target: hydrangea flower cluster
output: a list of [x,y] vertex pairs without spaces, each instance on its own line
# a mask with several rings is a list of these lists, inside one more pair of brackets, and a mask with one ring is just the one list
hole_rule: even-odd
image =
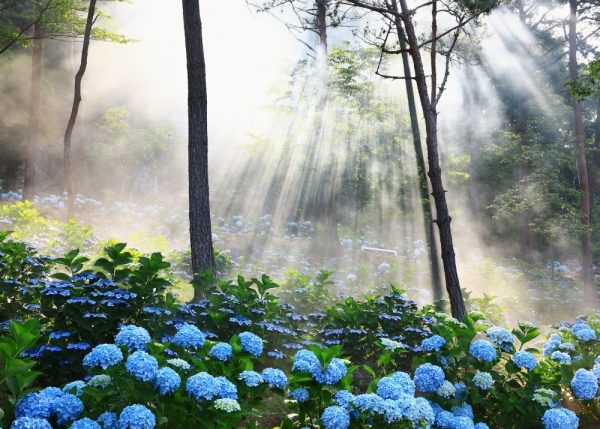
[[479,339],[473,342],[470,346],[469,352],[480,361],[488,362],[492,362],[497,356],[496,349],[492,343],[484,340]]
[[[37,393],[31,393],[26,395],[17,402],[14,413],[17,420],[21,418],[38,419],[45,421],[54,415],[58,423],[63,424],[74,421],[83,411],[84,407],[82,402],[73,394],[63,392],[62,390],[54,387],[48,387]],[[25,425],[29,423],[37,423],[26,420],[22,420],[18,425]],[[43,426],[46,426],[43,423],[37,422]]]
[[214,345],[210,351],[209,356],[215,359],[225,362],[231,358],[233,354],[233,349],[231,345],[227,343],[220,342]]
[[83,365],[87,367],[94,367],[98,366],[106,370],[109,366],[119,364],[124,358],[120,349],[115,344],[102,344],[97,346],[83,358]]
[[487,390],[490,389],[494,382],[493,378],[492,377],[489,373],[485,372],[478,372],[473,378],[473,382],[475,385],[483,390]]
[[530,371],[534,369],[537,364],[536,359],[534,355],[528,352],[524,351],[517,351],[513,356],[513,360],[514,364],[520,368],[524,368]]
[[511,333],[508,329],[493,326],[486,330],[486,336],[489,338],[503,350],[507,352],[510,351],[515,340]]
[[590,341],[596,339],[596,333],[588,324],[584,323],[577,323],[572,327],[571,331],[575,337],[582,341]]
[[143,351],[147,350],[146,344],[151,341],[150,335],[146,329],[132,325],[125,325],[115,337],[115,344],[119,346],[126,346],[131,351],[141,350]]
[[181,382],[181,378],[173,369],[166,367],[160,369],[156,372],[156,376],[153,382],[158,391],[161,395],[165,395],[173,392],[180,386]]
[[264,380],[262,376],[258,373],[254,371],[250,370],[245,370],[238,376],[238,380],[241,380],[245,382],[248,387],[255,387],[259,385],[264,382]]
[[292,368],[293,371],[301,371],[310,372],[311,376],[319,383],[327,385],[332,385],[337,383],[347,374],[347,369],[343,361],[337,358],[333,358],[329,364],[323,370],[319,361],[315,354],[311,351],[302,349],[297,352],[295,356]]
[[142,405],[138,404],[133,404],[135,405],[128,406],[123,409],[118,420],[118,425],[120,429],[153,429],[156,423],[156,419],[153,413],[149,409]]
[[154,357],[143,351],[136,351],[128,357],[125,366],[128,372],[134,376],[137,379],[141,381],[152,381],[155,379],[158,369],[158,362]]
[[424,351],[439,351],[441,347],[442,347],[446,344],[446,340],[442,337],[438,335],[433,335],[432,337],[424,339],[421,345]]
[[573,392],[577,398],[584,400],[589,400],[594,398],[598,390],[598,380],[594,372],[586,370],[582,368],[582,369],[577,370],[571,382],[571,385]]
[[421,365],[416,369],[414,377],[414,383],[419,391],[424,392],[434,392],[443,385],[445,379],[445,375],[441,367],[427,363],[426,363]]
[[546,411],[543,416],[542,419],[545,429],[577,429],[579,424],[579,420],[575,414],[571,411],[563,408],[551,408]]
[[350,415],[349,411],[342,407],[338,406],[330,406],[325,409],[321,417],[322,422],[325,429],[347,429],[350,424]]
[[238,400],[227,398],[223,398],[215,400],[214,405],[215,409],[225,411],[229,413],[236,411],[240,411],[241,409],[240,404],[236,401]]
[[296,388],[294,391],[290,392],[290,396],[295,400],[299,402],[306,402],[309,398],[309,392],[307,389],[300,387],[301,388]]
[[262,371],[262,377],[267,384],[271,387],[282,389],[286,388],[287,382],[287,378],[284,372],[279,369],[267,368]]
[[186,323],[180,326],[172,341],[175,344],[187,349],[192,348],[201,348],[204,344],[205,340],[205,336],[196,326],[192,325]]
[[242,351],[250,353],[257,357],[261,355],[263,350],[263,342],[261,338],[254,334],[250,332],[244,332],[239,334],[240,342],[241,340]]

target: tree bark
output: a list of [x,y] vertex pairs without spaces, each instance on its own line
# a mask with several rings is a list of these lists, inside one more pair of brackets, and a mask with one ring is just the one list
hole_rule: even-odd
[[590,193],[590,225],[593,225],[594,219],[594,201],[597,187],[598,171],[598,166],[600,163],[600,96],[597,105],[597,116],[595,125],[594,148],[595,149],[593,153],[590,168],[589,185]]
[[41,23],[36,23],[34,29],[34,45],[32,53],[32,67],[31,90],[28,133],[24,180],[23,200],[33,201],[36,190],[37,156],[39,149],[39,131],[41,104],[42,63],[44,32]]
[[[582,278],[584,285],[584,305],[588,307],[594,307],[597,303],[597,292],[594,277],[593,278],[591,243],[590,224],[590,200],[589,185],[585,155],[584,146],[584,135],[582,109],[580,104],[574,96],[572,100],[574,115],[574,129],[577,159],[578,176],[581,190],[581,221],[584,228],[585,232],[581,234],[582,252]],[[569,65],[570,79],[574,81],[578,78],[577,57],[577,8],[578,4],[577,0],[569,0],[570,9],[569,30]]]
[[[397,16],[395,19],[395,25],[398,35],[402,58],[405,81],[413,141],[415,151],[419,184],[419,188],[426,232],[426,243],[429,249],[429,254],[432,286],[434,294],[434,299],[437,303],[442,297],[442,284],[440,274],[439,259],[433,221],[429,189],[427,181],[426,170],[416,107],[415,97],[413,87],[409,62],[409,54],[405,52],[406,48],[405,34],[400,20]],[[392,7],[395,12],[398,12],[397,0],[392,0]]]
[[439,230],[444,268],[446,287],[450,300],[452,316],[462,322],[466,313],[465,305],[462,295],[456,265],[456,261],[451,232],[451,218],[449,214],[443,186],[438,150],[437,137],[437,115],[434,99],[429,98],[426,78],[418,40],[415,28],[410,19],[411,13],[405,0],[400,0],[401,10],[404,16],[403,21],[410,51],[413,62],[416,82],[426,126],[426,140],[429,169],[428,175],[431,182],[432,192],[435,202],[437,217],[435,221]]
[[83,41],[81,62],[80,67],[75,77],[74,99],[71,114],[68,123],[64,138],[64,165],[68,196],[68,206],[67,215],[68,219],[74,218],[75,198],[75,188],[73,176],[71,146],[72,135],[81,101],[81,87],[83,76],[86,70],[91,31],[94,21],[94,17],[96,0],[90,0]]
[[326,17],[328,5],[328,0],[316,0],[317,12],[317,30],[319,41],[319,46],[320,54],[326,58],[327,54],[327,40],[326,21]]
[[[196,280],[201,280],[197,274],[211,268],[216,276],[216,267],[212,239],[210,211],[208,167],[207,95],[206,76],[202,34],[202,25],[198,0],[182,0],[187,64],[188,86],[188,132],[189,136],[188,149],[189,205],[190,234],[192,267]],[[203,294],[201,290],[195,288],[194,295],[195,302],[202,298]]]

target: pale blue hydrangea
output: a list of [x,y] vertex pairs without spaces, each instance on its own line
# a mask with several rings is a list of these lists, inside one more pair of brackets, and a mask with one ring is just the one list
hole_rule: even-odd
[[491,342],[479,339],[473,342],[470,346],[469,352],[480,361],[488,362],[492,362],[497,356],[496,348],[494,346]]
[[82,418],[82,419],[75,421],[70,427],[70,429],[102,429],[100,425],[95,421],[89,418]]
[[161,395],[165,395],[174,392],[180,386],[181,382],[181,378],[172,368],[165,367],[158,370],[154,379],[153,383],[155,387]]
[[396,401],[387,398],[384,402],[384,421],[387,423],[394,423],[400,420],[404,417],[402,412],[403,410]]
[[520,368],[524,368],[530,371],[534,369],[537,363],[535,356],[531,353],[524,351],[517,351],[513,356],[513,360],[514,364]]
[[184,348],[201,348],[204,344],[205,340],[205,336],[196,326],[188,324],[183,324],[179,328],[172,341],[175,344],[180,346]]
[[103,429],[118,429],[118,421],[116,413],[112,412],[104,412],[104,413],[100,415],[97,419],[98,423],[99,422]]
[[44,419],[39,418],[27,417],[19,417],[12,422],[10,429],[52,429],[52,428],[48,421]]
[[553,340],[551,340],[544,343],[543,348],[543,352],[544,356],[546,356],[551,355],[553,351],[554,351],[558,348],[561,343],[561,341]]
[[494,343],[499,344],[514,344],[515,339],[514,338],[509,330],[504,328],[494,326],[489,328],[486,332],[486,336],[491,339]]
[[575,346],[570,342],[564,342],[558,345],[558,349],[562,351],[575,351]]
[[112,380],[110,376],[105,374],[100,374],[91,378],[87,383],[90,386],[95,387],[106,388],[110,383],[111,385]]
[[263,349],[263,342],[261,338],[254,334],[250,332],[244,332],[238,335],[241,341],[242,351],[250,353],[256,356],[261,356]]
[[130,351],[143,350],[147,350],[146,344],[151,341],[150,335],[146,329],[133,325],[127,325],[122,328],[115,338],[115,344],[119,346],[126,346]]
[[63,388],[63,392],[68,393],[72,393],[71,390],[76,389],[74,391],[76,396],[81,396],[83,392],[82,393],[81,388],[87,386],[87,383],[81,380],[77,380],[66,384]]
[[257,372],[250,370],[245,370],[238,376],[238,380],[240,380],[244,381],[247,386],[250,387],[255,387],[259,385],[264,382],[263,377]]
[[284,372],[278,369],[272,368],[267,368],[262,371],[262,377],[267,384],[272,387],[283,389],[287,386],[287,378]]
[[564,365],[570,365],[571,363],[571,357],[567,354],[562,352],[556,351],[551,354],[551,359],[559,362],[559,364]]
[[396,382],[392,377],[386,377],[379,380],[376,393],[384,399],[397,400],[401,395],[405,394],[403,387],[400,383]]
[[558,334],[552,334],[549,339],[549,341],[554,341],[559,342],[559,343],[563,341],[562,337]]
[[215,400],[214,405],[214,409],[225,411],[229,413],[236,411],[240,411],[242,409],[237,401],[237,400],[229,398],[222,398]]
[[536,389],[532,398],[533,401],[538,403],[543,406],[548,407],[555,407],[560,403],[560,399],[556,400],[552,399],[556,396],[556,392],[549,389],[541,388],[540,389]]
[[425,393],[428,392],[434,392],[443,384],[445,377],[443,370],[438,366],[426,363],[421,365],[416,369],[414,377],[414,382],[418,390]]
[[474,424],[472,420],[467,417],[461,416],[454,416],[454,417],[451,422],[451,429],[474,429]]
[[153,381],[158,370],[158,361],[154,357],[143,351],[136,351],[128,357],[125,366],[128,372],[131,374],[137,379],[141,381]]
[[355,408],[362,412],[369,412],[375,414],[383,415],[385,412],[385,404],[384,399],[373,393],[369,393],[365,394],[357,395],[354,400],[353,404]]
[[401,391],[405,394],[412,396],[415,394],[415,384],[408,373],[403,372],[399,371],[392,374],[391,377],[394,381],[394,382],[398,384],[401,389]]
[[437,427],[447,429],[452,428],[453,423],[455,419],[455,416],[451,413],[447,411],[442,409],[437,414],[435,418],[435,424]]
[[315,379],[319,383],[328,385],[332,385],[337,383],[346,375],[347,371],[346,367],[344,363],[341,359],[337,358],[333,358],[327,366],[324,371],[321,370],[320,366],[314,365],[311,370],[311,374]]
[[109,366],[119,364],[123,359],[123,355],[120,349],[115,344],[102,344],[97,346],[83,358],[83,365],[87,367],[94,367],[99,366],[106,370]]
[[198,400],[204,399],[211,400],[219,393],[218,386],[213,376],[205,372],[201,372],[191,377],[187,380],[186,386],[186,390],[188,394]]
[[54,400],[52,404],[52,410],[57,419],[57,423],[61,425],[74,420],[77,419],[84,409],[84,406],[81,400],[74,395],[70,394],[63,394],[62,396]]
[[310,372],[314,365],[320,367],[320,363],[316,355],[312,351],[306,350],[299,350],[295,355],[293,364],[292,369],[294,371],[301,371]]
[[487,390],[490,389],[494,382],[493,378],[492,377],[489,373],[485,372],[478,372],[473,378],[473,382],[475,385],[483,390]]
[[173,358],[166,361],[171,365],[174,366],[183,370],[187,370],[191,368],[190,364],[184,360],[179,358]]
[[455,406],[451,407],[451,413],[456,416],[461,416],[466,417],[472,420],[474,419],[474,414],[472,408],[469,404],[465,403],[464,403],[459,407]]
[[349,412],[345,408],[338,406],[330,406],[325,409],[321,417],[322,422],[325,429],[347,429],[350,424],[350,416]]
[[237,399],[237,387],[226,378],[222,376],[218,376],[214,380],[217,390],[217,397],[222,398]]
[[153,413],[149,409],[144,406],[139,404],[128,406],[123,409],[118,420],[119,429],[153,429],[156,423],[156,419]]
[[574,335],[577,335],[578,332],[584,330],[592,330],[591,326],[590,325],[586,323],[579,322],[575,324],[574,324],[571,330]]
[[402,344],[396,341],[391,340],[387,338],[383,338],[382,337],[381,342],[383,346],[386,351],[394,352],[398,349],[404,348]]
[[[598,390],[598,381],[594,373],[590,371],[583,369],[579,369],[575,374],[571,382],[571,386],[574,394],[578,398],[582,400],[588,400],[593,399],[596,394]],[[578,332],[582,332],[582,330]]]
[[[429,402],[429,401],[422,397],[418,397],[411,401],[410,407],[405,408],[404,413],[405,417],[415,425],[415,428],[419,428],[428,427],[434,423],[435,417],[434,411]],[[417,423],[425,420],[425,426],[416,425]]]
[[482,422],[478,423],[477,422],[474,426],[474,429],[489,429],[489,427],[486,423]]
[[553,408],[546,410],[542,418],[545,429],[577,429],[578,427],[579,420],[575,414],[571,411],[563,408]]
[[424,339],[421,345],[424,351],[439,351],[441,347],[442,347],[446,344],[446,340],[442,337],[438,335],[433,335],[432,337]]
[[309,398],[309,392],[307,389],[300,387],[301,388],[296,388],[295,390],[290,392],[290,396],[295,400],[299,402],[306,402]]
[[448,399],[452,398],[455,394],[456,393],[456,389],[454,385],[450,382],[448,381],[444,381],[442,385],[436,390],[436,394],[441,397]]
[[228,361],[232,357],[233,353],[233,349],[231,345],[227,343],[221,342],[213,346],[209,353],[209,356],[224,362]]

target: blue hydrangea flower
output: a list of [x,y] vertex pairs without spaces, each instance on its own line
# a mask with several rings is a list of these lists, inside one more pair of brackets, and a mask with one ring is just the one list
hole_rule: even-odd
[[354,400],[353,403],[356,408],[357,409],[362,412],[369,412],[373,414],[377,414],[382,415],[385,413],[385,403],[383,398],[378,395],[373,393],[357,395]]
[[201,372],[191,377],[187,380],[186,386],[186,390],[188,394],[198,400],[204,399],[211,400],[219,393],[218,386],[213,376],[205,372]]
[[454,406],[451,409],[451,413],[456,416],[458,417],[459,416],[466,417],[472,420],[474,419],[474,414],[472,408],[469,404],[465,403],[460,407]]
[[311,370],[311,374],[315,379],[319,383],[328,385],[332,385],[337,383],[346,375],[347,371],[346,367],[344,363],[341,359],[337,358],[333,358],[327,366],[323,372],[319,366],[313,366]]
[[435,425],[440,428],[452,428],[455,417],[453,414],[447,411],[442,409],[437,414],[435,418]]
[[294,399],[299,402],[306,402],[309,398],[309,392],[307,389],[300,387],[291,392],[290,391],[290,396]]
[[214,403],[214,405],[215,409],[225,411],[229,413],[232,412],[241,410],[239,403],[235,399],[225,398],[220,398],[222,399],[217,399]]
[[44,419],[39,418],[27,417],[19,417],[12,422],[10,429],[52,429],[52,428],[48,421]]
[[403,372],[399,371],[392,374],[391,377],[394,381],[400,388],[402,392],[413,397],[415,393],[415,384],[408,373]]
[[[429,403],[426,399],[422,397],[418,397],[411,401],[410,405],[404,409],[404,416],[415,425],[416,428],[428,427],[434,423],[435,417],[434,411]],[[416,425],[421,421],[425,421],[425,426]]]
[[347,429],[350,424],[350,415],[348,411],[344,408],[339,406],[330,406],[325,409],[321,417],[322,422],[325,429]]
[[482,422],[478,423],[477,422],[474,426],[474,429],[489,429],[489,427],[486,423]]
[[147,343],[151,341],[150,335],[146,329],[132,325],[127,325],[122,328],[115,338],[115,344],[119,346],[126,346],[130,351],[134,350],[147,350],[146,342]]
[[282,370],[271,368],[267,368],[262,371],[262,376],[265,382],[271,387],[283,389],[287,386],[287,378],[285,374]]
[[473,378],[473,382],[475,385],[483,390],[488,390],[493,385],[494,381],[492,377],[489,373],[485,372],[478,372]]
[[91,378],[87,383],[89,386],[105,388],[109,385],[112,381],[111,377],[105,374],[100,374]]
[[342,406],[348,409],[352,409],[351,403],[355,400],[355,396],[353,394],[346,390],[341,390],[336,393],[334,397],[334,401],[341,406]]
[[454,416],[454,417],[451,422],[451,426],[449,426],[453,429],[474,429],[474,424],[472,420],[466,417],[462,416]]
[[184,360],[179,358],[175,358],[167,360],[167,363],[183,370],[186,370],[191,368],[190,364]]
[[544,343],[543,348],[543,352],[544,356],[548,356],[549,355],[557,348],[558,348],[561,343],[561,340],[551,340]]
[[481,361],[487,362],[491,362],[496,358],[497,354],[496,349],[491,342],[479,339],[472,343],[469,350],[472,355]]
[[491,339],[494,343],[499,344],[514,344],[514,338],[509,330],[504,328],[494,326],[489,328],[486,332],[486,336]]
[[422,342],[421,347],[422,347],[424,351],[439,351],[441,347],[442,347],[446,344],[446,340],[442,337],[438,335],[433,335],[432,337],[424,339]]
[[181,382],[181,378],[172,368],[165,367],[158,370],[155,377],[153,382],[158,391],[161,395],[165,395],[173,392],[180,386]]
[[175,344],[185,348],[201,348],[204,344],[205,340],[205,336],[196,326],[188,324],[183,324],[173,338],[172,342]]
[[[596,394],[598,390],[598,381],[594,372],[583,369],[579,369],[575,374],[571,382],[571,385],[573,392],[578,399],[586,400],[593,399]],[[583,329],[578,332],[584,331]]]
[[559,362],[559,364],[564,365],[570,365],[571,363],[571,359],[569,355],[565,353],[557,351],[556,351],[551,354],[551,359]]
[[57,423],[61,425],[74,420],[84,411],[84,404],[75,395],[69,394],[63,394],[62,396],[54,400],[52,404],[52,410],[57,419]]
[[455,396],[456,390],[455,386],[450,382],[446,380],[443,383],[436,391],[436,394],[441,397],[449,399]]
[[596,336],[595,332],[591,329],[580,329],[578,330],[573,332],[574,334],[579,340],[584,341],[588,341],[595,340]]
[[217,391],[217,397],[222,398],[237,399],[237,387],[226,378],[222,376],[218,376],[214,380]]
[[586,323],[579,322],[575,324],[574,324],[571,330],[574,335],[577,335],[578,332],[582,330],[592,330],[591,326]]
[[455,399],[460,401],[464,401],[466,399],[468,392],[467,387],[464,383],[460,382],[456,382],[455,381],[454,386],[456,390],[455,395]]
[[82,394],[81,388],[87,386],[87,383],[81,380],[77,380],[66,384],[63,388],[62,391],[66,393],[72,393],[71,390],[76,388],[75,393],[76,396],[81,396]]
[[384,421],[387,423],[394,423],[400,420],[404,417],[402,411],[403,411],[398,402],[390,399],[387,399],[383,401],[385,409],[384,416]]
[[310,372],[315,365],[320,367],[320,363],[316,355],[312,351],[306,350],[299,350],[296,354],[294,358],[294,362],[292,368],[293,371],[301,371]]
[[116,413],[112,412],[104,412],[104,413],[100,415],[97,419],[97,420],[101,425],[103,429],[118,429],[118,421]]
[[531,353],[524,351],[517,351],[513,356],[513,361],[515,365],[521,368],[524,368],[530,371],[534,369],[537,363],[535,356]]
[[50,400],[41,398],[37,393],[29,393],[20,399],[17,403],[14,412],[16,418],[26,417],[34,419],[45,419],[51,416],[52,407],[51,407],[53,399]]
[[209,353],[209,356],[224,362],[228,361],[232,357],[233,353],[233,349],[231,345],[227,343],[221,342],[213,346]]
[[254,371],[250,370],[245,370],[238,376],[238,380],[241,380],[245,382],[248,387],[255,387],[259,385],[264,382],[263,377],[258,373]]
[[154,357],[143,351],[136,351],[128,357],[125,366],[128,372],[134,376],[137,379],[141,381],[153,381],[158,370],[158,361]]
[[102,429],[100,425],[95,421],[91,419],[87,418],[83,418],[74,422],[73,423],[70,427],[70,429]]
[[395,350],[403,348],[403,346],[401,343],[391,340],[387,338],[383,338],[382,337],[381,342],[383,346],[386,351],[394,352]]
[[123,409],[118,420],[119,428],[122,429],[153,429],[156,423],[156,419],[153,413],[149,409],[144,406],[139,404],[128,406]]
[[425,393],[428,392],[434,392],[443,384],[445,377],[443,370],[438,366],[426,363],[421,365],[416,369],[414,377],[414,382],[418,390]]
[[250,353],[256,356],[261,356],[263,349],[263,343],[261,338],[254,334],[249,332],[244,332],[238,335],[241,341],[242,351]]
[[578,427],[579,420],[573,412],[569,410],[562,408],[554,408],[546,410],[542,418],[545,429],[577,429]]
[[87,367],[94,367],[99,366],[106,370],[109,366],[119,364],[123,359],[123,355],[120,349],[115,344],[102,344],[97,346],[83,358],[83,365]]

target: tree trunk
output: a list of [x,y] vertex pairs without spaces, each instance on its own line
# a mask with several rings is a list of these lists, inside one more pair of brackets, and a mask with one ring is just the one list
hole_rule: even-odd
[[420,51],[420,47],[415,28],[410,20],[411,13],[405,0],[400,0],[401,10],[405,17],[403,19],[409,47],[413,62],[418,91],[426,126],[426,139],[429,169],[428,175],[432,186],[432,194],[435,201],[437,217],[435,221],[439,230],[446,285],[450,300],[452,316],[462,322],[466,313],[465,304],[461,293],[451,232],[451,218],[448,211],[442,180],[437,141],[437,114],[433,99],[429,99],[426,77]]
[[87,62],[90,39],[92,26],[94,21],[94,17],[96,0],[90,0],[89,8],[86,23],[83,42],[81,62],[80,67],[75,77],[75,85],[73,106],[64,138],[64,159],[65,177],[67,185],[68,199],[68,208],[67,215],[68,219],[74,218],[75,190],[72,167],[71,140],[81,100],[81,87],[83,76],[87,67]]
[[[212,269],[216,276],[216,264],[213,250],[210,211],[208,169],[207,93],[205,63],[202,36],[202,26],[198,0],[182,0],[187,63],[188,85],[188,132],[189,138],[188,149],[189,201],[190,237],[191,247],[192,267],[196,280],[200,280],[198,274],[208,269]],[[202,290],[194,289],[194,301],[201,299],[203,295]]]
[[326,16],[328,5],[328,0],[316,0],[317,12],[317,20],[316,24],[319,41],[318,46],[321,54],[326,58],[327,52],[327,41],[326,20]]
[[[594,276],[593,278],[591,243],[590,226],[590,198],[588,178],[584,147],[584,137],[582,109],[580,104],[574,96],[572,100],[574,115],[574,125],[577,160],[578,175],[581,192],[581,218],[582,224],[586,231],[581,235],[582,251],[582,278],[584,285],[584,305],[590,307],[595,307],[597,301],[597,293]],[[577,59],[577,8],[578,4],[577,0],[569,0],[570,9],[569,30],[569,63],[570,79],[574,81],[578,78]]]
[[[422,146],[414,93],[409,62],[409,55],[407,52],[401,52],[403,67],[406,88],[413,141],[416,157],[420,194],[425,225],[426,235],[426,243],[429,249],[430,268],[431,272],[432,286],[434,294],[434,299],[437,303],[442,297],[442,287],[439,264],[439,259],[433,221],[429,189],[427,181],[425,161]],[[400,19],[396,16],[395,23],[401,50],[405,51],[406,47],[405,35]],[[392,6],[394,11],[398,11],[396,0],[392,0]]]
[[590,168],[589,186],[590,198],[590,225],[593,225],[594,219],[594,201],[597,187],[598,171],[598,166],[600,163],[600,96],[597,105],[597,115],[595,127],[594,148]]
[[42,63],[44,32],[40,23],[36,23],[34,30],[34,45],[32,53],[32,67],[31,90],[28,133],[24,180],[23,200],[33,201],[35,196],[36,188],[37,158],[39,147],[39,131],[41,104]]

